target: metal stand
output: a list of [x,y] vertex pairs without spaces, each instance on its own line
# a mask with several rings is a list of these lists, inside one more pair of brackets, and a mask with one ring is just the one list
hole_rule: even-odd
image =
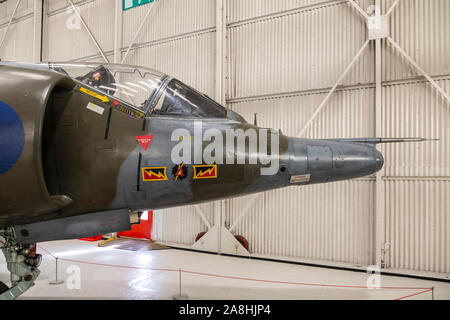
[[55,257],[56,270],[55,273],[55,280],[50,281],[49,284],[54,285],[56,285],[64,283],[64,281],[62,280],[58,280],[58,257]]
[[181,269],[179,269],[179,292],[178,294],[173,296],[173,299],[176,300],[188,300],[188,296],[187,295],[183,295],[182,293],[181,280]]

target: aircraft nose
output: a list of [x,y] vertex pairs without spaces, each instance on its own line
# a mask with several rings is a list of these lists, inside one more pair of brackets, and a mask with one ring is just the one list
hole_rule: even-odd
[[382,153],[377,150],[375,150],[375,160],[378,171],[382,169],[384,165],[384,158],[382,154]]
[[354,143],[337,143],[331,147],[333,155],[333,167],[332,172],[337,180],[367,176],[381,170],[384,164],[384,159],[382,154],[374,146]]
[[321,140],[303,140],[295,138],[291,138],[291,143],[294,151],[291,157],[291,174],[299,179],[304,175],[310,175],[310,183],[328,182],[356,178],[366,176],[374,173],[382,169],[384,162],[383,156],[377,149],[370,145],[354,143],[342,143],[333,141]]

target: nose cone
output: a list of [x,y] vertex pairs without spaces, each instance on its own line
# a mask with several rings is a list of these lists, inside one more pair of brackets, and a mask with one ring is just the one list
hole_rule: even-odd
[[377,150],[376,151],[375,158],[377,169],[377,171],[381,170],[383,168],[384,164],[384,158],[382,154],[382,153]]
[[371,145],[355,143],[346,143],[324,140],[308,140],[291,138],[290,143],[292,152],[290,159],[290,171],[292,176],[305,175],[310,175],[310,183],[316,183],[336,181],[356,178],[370,175],[382,169],[384,162],[383,155]]

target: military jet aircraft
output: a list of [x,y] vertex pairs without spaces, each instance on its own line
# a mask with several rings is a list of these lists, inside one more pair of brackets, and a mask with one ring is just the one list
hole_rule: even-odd
[[36,242],[71,239],[127,230],[134,223],[138,223],[141,212],[238,196],[296,185],[305,185],[351,179],[373,174],[382,168],[385,159],[375,147],[378,143],[404,141],[420,141],[424,139],[384,139],[378,138],[311,140],[284,136],[279,130],[262,128],[247,122],[243,117],[171,76],[150,69],[128,65],[57,63],[25,64],[0,61],[0,246],[6,258],[11,277],[11,288],[1,282],[0,299],[14,299],[31,287],[39,274],[40,255],[36,254]]

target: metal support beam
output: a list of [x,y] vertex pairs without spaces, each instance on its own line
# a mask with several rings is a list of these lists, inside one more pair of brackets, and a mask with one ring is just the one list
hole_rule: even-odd
[[[225,94],[225,84],[226,80],[225,75],[225,69],[227,61],[226,48],[227,33],[226,14],[226,0],[216,0],[216,62],[215,85],[215,97],[218,102],[225,105],[226,101]],[[207,220],[201,208],[197,205],[193,206],[211,232],[217,229],[217,237],[214,237],[217,242],[217,246],[210,246],[217,248],[217,253],[222,253],[222,229],[224,222],[223,215],[225,203],[225,200],[214,201],[213,211],[214,213],[214,230],[211,230],[212,228],[210,224]]]
[[121,51],[123,40],[123,12],[122,1],[116,1],[115,4],[115,19],[114,40],[114,63],[120,63],[122,58],[121,55]]
[[303,135],[322,110],[325,105],[328,101],[331,96],[348,73],[361,55],[370,42],[370,40],[366,40],[366,41],[350,63],[341,75],[335,84],[311,117],[298,135],[299,137],[303,136]]
[[202,209],[197,205],[194,206],[194,207],[196,211],[200,216],[206,225],[207,225],[209,231],[210,228],[211,230],[211,225],[207,219],[206,218]]
[[[384,183],[382,178],[385,170],[381,170],[376,177],[376,192],[375,196],[376,202],[376,208],[374,225],[375,257],[375,263],[382,267],[382,251],[384,243]],[[382,71],[381,48],[381,39],[376,39],[375,44],[376,52],[375,56],[376,92],[375,104],[376,112],[376,135],[381,137],[383,133],[382,130]],[[367,39],[361,48],[339,78],[336,83],[332,88],[298,135],[299,137],[303,136],[306,131],[320,113],[328,101],[331,96],[336,90],[338,86],[362,54],[364,50],[372,40]],[[247,213],[249,209],[262,194],[257,194],[248,201],[246,206],[233,224],[229,229],[231,232]],[[434,80],[430,77],[404,53],[407,58],[436,88],[440,92],[448,99],[448,95],[440,88]],[[347,1],[367,20],[371,17],[353,0]],[[386,16],[390,15],[399,3],[399,0],[396,0],[389,10]],[[380,0],[376,0],[376,5],[380,7]],[[402,53],[403,50],[394,43]],[[393,41],[389,36],[388,40]],[[379,10],[376,14],[381,14]]]
[[[384,268],[384,258],[382,252],[385,239],[384,221],[385,217],[385,183],[382,178],[384,175],[384,168],[376,174],[374,205],[375,209],[374,234],[374,264],[381,268]],[[375,135],[377,137],[382,137],[383,135],[382,100],[382,54],[381,49],[382,39],[376,39],[375,42],[375,126],[376,130]],[[381,10],[380,6],[380,0],[376,0],[375,4],[380,10],[375,11],[375,15],[380,15]],[[378,150],[382,147],[376,146]]]
[[397,6],[398,5],[400,0],[396,0],[392,6],[390,8],[386,14],[386,16],[388,16],[389,17],[393,11]]
[[[226,9],[226,0],[216,0],[216,65],[215,88],[215,97],[218,102],[224,105],[226,104],[225,91],[225,77],[226,55],[226,42],[227,32]],[[218,230],[217,243],[218,253],[222,253],[222,227],[224,224],[224,219],[223,215],[224,211],[225,201],[221,200],[214,203],[214,224],[221,227]]]
[[436,81],[431,78],[410,56],[390,37],[387,37],[388,42],[397,50],[398,50],[405,59],[423,76],[429,81],[432,85],[447,101],[447,103],[450,103],[450,95],[443,89],[438,85]]
[[7,26],[1,42],[0,43],[0,51],[2,47],[7,35],[11,24],[14,18],[18,8],[21,2],[21,0],[17,0],[16,6],[12,14]]
[[70,4],[74,11],[74,12],[82,24],[84,28],[94,43],[97,49],[105,61],[105,62],[109,63],[109,61],[103,51],[96,39],[93,35],[86,23],[75,6],[72,1],[73,0],[68,0],[69,4]]
[[[365,50],[371,40],[367,39],[361,48],[347,67],[343,72],[335,84],[321,103],[298,135],[299,137],[303,136],[306,131],[320,113],[328,101],[339,85]],[[249,209],[262,194],[256,194],[248,201],[246,206],[230,228],[231,233],[237,225],[248,212]],[[381,72],[378,76],[376,86],[379,86],[376,107],[379,111],[378,115],[380,118],[376,120],[377,125],[380,125],[380,128],[377,127],[377,135],[379,130],[381,135],[381,85]],[[370,19],[367,13],[361,9],[361,7],[352,0],[347,1],[366,19]],[[383,219],[378,217],[384,217],[384,211],[382,213],[378,212],[375,224],[384,224]],[[377,65],[377,70],[381,71],[381,40],[376,40],[380,42],[380,52],[378,56],[380,65]],[[384,193],[383,189],[380,186],[377,194]],[[384,210],[384,205],[378,205],[378,210]],[[392,12],[398,1],[396,1],[389,11]],[[381,232],[383,231],[379,227],[375,231],[375,233]],[[378,237],[382,237],[384,239],[384,235],[382,236],[379,233]],[[376,178],[381,180],[382,175]],[[377,262],[378,258],[376,258]]]
[[[298,135],[300,138],[304,134],[311,124],[319,114],[333,93],[334,93],[338,86],[348,73],[361,55],[370,42],[368,39],[354,57],[351,62],[344,71],[339,78],[336,83],[332,88],[319,106]],[[250,207],[255,203],[255,201],[259,199],[263,193],[260,193],[253,196],[247,203],[245,208],[243,209],[238,217],[230,228],[231,233],[237,225],[248,212]],[[358,7],[360,7],[350,0],[348,1],[350,2]],[[367,16],[367,14],[363,13]]]
[[123,64],[127,58],[130,51],[132,47],[135,43],[137,38],[140,34],[140,33],[148,19],[153,9],[159,4],[159,0],[155,0],[153,4],[151,6],[146,15],[142,21],[140,26],[136,32],[133,38],[122,59],[121,63]]
[[362,9],[359,5],[354,2],[354,0],[348,0],[348,1],[362,16],[366,19],[370,18],[369,17],[365,11],[363,10]]
[[37,63],[41,62],[42,43],[43,29],[43,6],[44,0],[34,0],[34,17],[33,40],[33,63]]
[[226,16],[226,9],[225,0],[216,0],[216,66],[215,93],[216,101],[222,104],[226,104],[225,97],[225,76],[226,54],[226,39],[227,35]]
[[262,196],[263,193],[257,193],[259,194],[255,194],[249,201],[247,201],[246,205],[243,209],[240,214],[229,229],[229,230],[231,233],[240,222],[244,216],[248,213],[250,208],[255,202],[258,198]]

